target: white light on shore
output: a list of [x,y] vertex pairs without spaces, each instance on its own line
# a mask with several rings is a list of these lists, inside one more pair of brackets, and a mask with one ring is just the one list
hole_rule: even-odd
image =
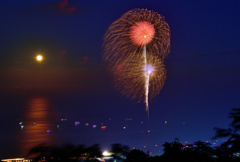
[[110,156],[109,152],[107,151],[105,151],[101,154],[104,156]]

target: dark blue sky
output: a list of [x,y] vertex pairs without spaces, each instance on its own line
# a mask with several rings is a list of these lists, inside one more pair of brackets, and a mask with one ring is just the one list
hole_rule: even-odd
[[[104,141],[104,136],[99,140],[93,141],[101,144],[105,142],[112,144],[117,142],[133,146],[161,144],[166,141],[170,141],[177,137],[182,141],[209,140],[214,134],[213,127],[227,127],[229,122],[228,113],[231,108],[239,107],[240,89],[240,48],[239,44],[240,40],[240,2],[233,0],[193,1],[189,0],[183,1],[137,0],[71,0],[65,1],[51,0],[45,1],[38,0],[2,1],[0,7],[0,17],[1,21],[0,32],[0,68],[1,109],[3,113],[11,113],[6,110],[12,106],[7,102],[10,95],[12,102],[21,103],[16,94],[27,95],[21,99],[25,100],[30,95],[39,93],[50,98],[55,105],[61,109],[62,115],[67,114],[72,121],[89,116],[89,120],[107,120],[111,118],[115,129],[109,130],[109,137],[112,133],[113,140]],[[136,8],[146,8],[157,12],[163,15],[170,26],[171,32],[171,51],[166,61],[167,75],[167,81],[159,95],[150,102],[150,123],[151,135],[147,137],[147,126],[141,126],[140,121],[147,121],[144,104],[139,104],[126,98],[113,88],[111,78],[104,69],[104,65],[101,61],[101,46],[104,34],[110,24],[127,11]],[[117,127],[121,128],[125,118],[133,118],[131,131],[121,134]],[[45,61],[41,64],[35,63],[34,56],[39,52],[44,55]],[[8,123],[9,119],[3,118],[0,123]],[[69,138],[74,137],[74,131],[68,134]],[[85,143],[78,139],[75,143]],[[163,124],[167,120],[167,125]]]

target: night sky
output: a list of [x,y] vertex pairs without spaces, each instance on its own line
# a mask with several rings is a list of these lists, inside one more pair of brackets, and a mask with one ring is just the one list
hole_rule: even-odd
[[[25,108],[32,98],[42,99],[33,102],[45,102],[49,104],[48,110],[52,115],[51,121],[58,123],[63,119],[67,119],[63,125],[64,132],[56,133],[59,139],[58,143],[68,143],[89,145],[99,143],[103,149],[109,149],[111,144],[119,143],[145,150],[150,150],[156,145],[161,145],[165,142],[171,142],[176,136],[183,144],[186,140],[190,143],[198,140],[214,142],[210,139],[214,136],[214,127],[226,128],[229,124],[228,113],[231,109],[239,107],[240,89],[240,44],[240,1],[234,0],[191,1],[157,0],[75,0],[12,0],[10,1],[1,1],[0,10],[0,111],[0,138],[1,148],[6,148],[6,152],[0,154],[0,158],[8,156],[7,152],[12,151],[20,133],[19,124],[28,112]],[[123,96],[114,88],[112,78],[107,72],[102,61],[102,45],[104,35],[109,25],[127,11],[135,8],[145,8],[156,11],[164,16],[171,29],[171,52],[166,60],[167,78],[165,85],[158,96],[150,102],[150,119],[148,124],[144,103],[139,103]],[[34,59],[38,53],[42,53],[44,60],[40,63]],[[74,125],[74,121],[81,121],[78,128]],[[107,126],[106,130],[99,129],[101,124]],[[95,129],[91,127],[95,122],[99,126]],[[150,135],[146,132],[151,129]],[[85,126],[86,121],[90,126]]]

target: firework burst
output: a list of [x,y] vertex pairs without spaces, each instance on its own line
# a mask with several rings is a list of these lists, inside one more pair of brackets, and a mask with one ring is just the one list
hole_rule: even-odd
[[136,22],[130,29],[130,38],[132,41],[132,43],[138,46],[145,46],[152,41],[153,38],[155,34],[155,30],[153,25],[150,23],[146,21],[139,21],[141,22]]
[[160,91],[164,84],[166,79],[166,71],[164,63],[164,60],[169,53],[170,49],[170,29],[163,16],[160,15],[156,12],[145,9],[134,9],[125,13],[117,20],[110,25],[104,37],[103,52],[103,59],[107,64],[108,70],[113,74],[116,87],[125,95],[139,101],[144,101],[146,104],[146,109],[148,113],[148,100],[160,93]]
[[[144,65],[142,61],[143,57],[136,58],[135,60],[131,60],[131,62],[126,61],[122,61],[122,63],[118,66],[117,70],[113,73],[115,86],[121,91],[123,95],[125,95],[130,98],[139,101],[145,101],[145,75],[149,75],[149,99],[151,99],[158,95],[164,84],[166,79],[166,70],[165,66],[161,60],[155,56],[149,55],[147,55],[147,65]],[[128,65],[131,64],[131,66]]]
[[[170,30],[169,26],[165,20],[163,16],[162,16],[156,12],[145,9],[134,9],[129,11],[124,14],[110,25],[104,37],[103,50],[103,59],[107,64],[110,70],[115,70],[114,66],[118,65],[122,60],[129,59],[133,59],[137,57],[141,57],[142,53],[138,53],[140,49],[142,51],[142,45],[147,45],[147,53],[151,53],[151,55],[157,55],[160,59],[164,60],[167,55],[169,54],[170,50]],[[147,32],[149,36],[144,42],[141,36],[141,30],[146,32],[146,28],[148,29]]]

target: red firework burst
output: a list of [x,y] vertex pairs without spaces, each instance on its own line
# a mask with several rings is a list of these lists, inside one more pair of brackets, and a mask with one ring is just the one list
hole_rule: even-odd
[[150,23],[146,21],[138,21],[140,22],[136,22],[130,29],[130,38],[133,44],[138,46],[142,46],[146,45],[151,42],[155,35],[155,31],[154,26]]

